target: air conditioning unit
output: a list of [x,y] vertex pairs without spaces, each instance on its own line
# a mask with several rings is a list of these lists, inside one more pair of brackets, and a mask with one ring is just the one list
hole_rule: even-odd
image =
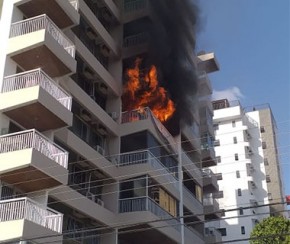
[[96,202],[98,204],[103,207],[104,207],[104,202],[102,200],[98,198]]
[[104,83],[100,82],[98,83],[97,84],[97,88],[103,95],[107,95],[108,93],[108,88]]
[[104,126],[100,125],[99,125],[97,130],[99,134],[103,135],[104,136],[108,134],[107,130]]
[[83,74],[86,78],[91,80],[94,79],[95,75],[93,71],[84,63],[83,66],[82,72]]
[[80,112],[80,117],[83,119],[88,122],[91,121],[92,117],[91,119],[91,114],[86,110],[85,109],[81,109]]
[[94,147],[98,153],[101,153],[99,154],[104,155],[105,154],[105,150],[100,146],[98,145]]
[[110,112],[109,114],[111,118],[115,121],[117,121],[119,117],[119,114],[116,112]]

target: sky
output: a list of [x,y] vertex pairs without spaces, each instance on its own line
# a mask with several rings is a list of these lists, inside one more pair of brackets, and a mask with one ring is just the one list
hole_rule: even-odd
[[217,98],[226,96],[231,100],[240,99],[243,106],[250,106],[268,103],[270,104],[278,126],[279,152],[281,163],[284,182],[285,193],[290,195],[290,75],[290,0],[199,0],[200,16],[200,22],[198,26],[197,41],[197,46],[196,51],[204,50],[207,52],[214,52],[220,66],[220,71],[210,74],[210,78],[214,91],[213,95]]

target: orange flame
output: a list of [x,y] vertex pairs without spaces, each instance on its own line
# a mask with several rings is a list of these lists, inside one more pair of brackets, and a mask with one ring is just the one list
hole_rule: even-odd
[[162,122],[164,122],[170,118],[171,118],[175,111],[175,106],[172,100],[168,96],[167,91],[162,87],[158,86],[157,70],[153,64],[148,71],[140,70],[140,68],[142,61],[140,58],[136,58],[134,67],[127,70],[126,73],[128,80],[124,87],[123,100],[123,109],[129,111],[127,110],[141,109],[139,108],[149,107],[155,116]]

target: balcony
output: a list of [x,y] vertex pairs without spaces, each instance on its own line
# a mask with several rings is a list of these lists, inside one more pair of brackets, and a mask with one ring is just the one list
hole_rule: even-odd
[[[4,241],[20,239],[28,239],[46,236],[55,235],[54,240],[55,241],[61,242],[62,237],[58,234],[62,234],[63,214],[59,213],[52,209],[41,206],[35,202],[28,198],[17,198],[8,200],[0,201],[0,229],[4,231],[0,231],[0,241]],[[51,241],[54,239],[48,239]]]
[[190,125],[184,125],[181,130],[182,135],[185,137],[189,144],[190,143],[194,149],[195,152],[198,153],[199,153],[200,147],[201,146],[200,141],[200,128],[199,123],[198,125],[195,121]]
[[10,134],[4,135],[0,137],[0,168],[1,180],[13,185],[17,185],[18,188],[26,192],[41,190],[48,188],[55,187],[59,185],[67,183],[68,175],[67,167],[68,165],[68,153],[53,142],[43,136],[35,130],[28,130]]
[[211,169],[207,168],[206,168],[202,170],[203,172],[203,188],[204,192],[212,192],[220,190],[217,182],[217,178],[215,174],[213,173]]
[[136,172],[140,172],[140,174],[144,174],[144,172],[148,172],[159,181],[164,184],[166,188],[173,186],[177,192],[179,189],[178,181],[173,175],[174,173],[172,172],[161,163],[150,151],[146,150],[144,151],[140,151],[134,152],[124,153],[119,156],[119,160],[117,160],[117,166],[120,167],[131,166],[127,167],[124,171],[125,175],[131,172],[136,175]]
[[208,193],[210,194],[205,194],[203,199],[204,211],[204,212],[206,219],[213,219],[220,218],[221,216],[221,212],[219,208],[219,204],[215,198],[214,198],[212,193]]
[[160,138],[160,135],[162,135],[164,140],[167,141],[167,145],[176,153],[177,153],[177,145],[176,141],[170,133],[166,128],[154,115],[150,109],[151,108],[145,107],[147,108],[142,108],[130,111],[123,112],[121,121],[122,125],[121,132],[121,136],[135,133],[143,130],[147,130],[151,132],[156,138]]
[[33,70],[5,77],[4,76],[2,89],[0,95],[0,99],[2,102],[0,108],[4,113],[4,114],[24,127],[29,129],[34,128],[40,131],[50,130],[72,125],[72,116],[71,109],[72,97],[63,89],[59,86],[44,72],[40,69]]
[[131,1],[124,1],[123,10],[123,15],[124,13],[123,19],[124,23],[127,23],[136,19],[141,18],[148,15],[149,13],[149,4],[148,0],[135,0]]
[[125,37],[123,41],[123,58],[127,58],[133,56],[139,55],[142,53],[146,52],[148,50],[148,46],[149,34],[150,33],[144,32]]
[[48,16],[44,14],[28,19],[14,23],[11,25],[8,49],[8,55],[21,67],[25,70],[31,70],[40,67],[51,77],[57,77],[76,72],[76,62],[74,58],[75,52],[75,46],[54,23]]
[[222,236],[221,234],[216,228],[212,227],[209,227],[205,228],[205,243],[210,244],[212,244],[222,242]]
[[152,213],[160,219],[165,221],[169,226],[175,229],[179,232],[180,232],[180,222],[157,204],[155,201],[148,197],[144,196],[144,197],[131,198],[125,199],[119,199],[119,213],[137,212],[148,211]]
[[24,0],[20,0],[17,4],[18,8],[22,11],[27,18],[36,17],[34,16],[40,15],[44,13],[51,18],[58,27],[62,29],[65,28],[70,27],[74,25],[78,25],[79,21],[79,15],[76,10],[68,0],[27,0],[29,1]]
[[215,150],[214,150],[212,138],[208,135],[206,135],[206,136],[202,138],[201,143],[201,153],[202,163],[202,167],[206,167],[215,166],[217,163],[215,155]]
[[183,193],[184,207],[185,205],[189,210],[195,214],[203,214],[203,207],[202,203],[198,201],[191,191],[189,190],[183,185]]
[[202,52],[201,54],[197,56],[198,60],[198,69],[201,70],[206,71],[204,72],[209,73],[214,72],[219,70],[219,65],[217,61],[214,53],[208,53]]

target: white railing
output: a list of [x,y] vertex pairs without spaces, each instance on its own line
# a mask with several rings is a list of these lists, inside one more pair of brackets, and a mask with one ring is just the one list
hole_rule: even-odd
[[129,1],[124,3],[124,12],[126,13],[134,11],[141,10],[145,9],[147,5],[147,0],[135,0],[133,1]]
[[145,32],[144,32],[124,38],[124,42],[123,43],[124,47],[129,47],[145,43],[147,42],[149,38],[149,34]]
[[78,11],[79,7],[79,0],[69,0],[70,4]]
[[0,201],[0,222],[16,220],[25,219],[33,222],[37,224],[62,234],[62,229],[63,215],[49,208],[44,208],[39,205],[30,199],[28,198],[17,198],[8,200]]
[[57,145],[46,138],[34,129],[32,130],[28,130],[10,134],[0,136],[0,153],[6,153],[29,148],[32,148],[38,151],[44,155],[57,163],[66,169],[68,166],[68,153]]
[[39,68],[39,69],[32,70],[25,72],[5,77],[4,76],[3,82],[2,93],[18,90],[39,85],[58,101],[65,107],[69,110],[71,110],[72,98],[66,91],[59,86],[43,71]]
[[75,47],[73,44],[64,34],[54,23],[46,14],[43,14],[38,16],[21,21],[13,23],[11,26],[10,33],[10,38],[38,31],[44,29],[70,54],[73,58],[75,55]]
[[[169,184],[173,184],[176,189],[179,190],[178,180],[173,176],[173,172],[172,172],[163,165],[149,150],[143,150],[145,151],[130,152],[121,154],[117,164],[119,167],[132,165],[149,163],[150,164],[152,168],[158,172],[157,174],[161,177],[165,177]],[[166,173],[161,171],[165,169]]]
[[174,228],[179,231],[180,231],[180,222],[171,215],[165,210],[158,205],[155,201],[148,197],[144,196],[144,197],[131,198],[125,199],[119,199],[119,212],[121,213],[132,212],[145,211],[149,211],[151,212],[168,223],[168,225]]
[[122,115],[122,123],[128,123],[136,121],[145,120],[149,118],[150,114],[150,109],[148,108],[141,108],[143,109],[138,109],[130,111],[123,112]]
[[126,123],[144,120],[151,118],[153,120],[154,124],[162,135],[167,140],[174,151],[176,154],[177,152],[177,144],[175,140],[168,130],[166,128],[160,121],[160,120],[156,118],[150,108],[146,107],[145,108],[135,109],[137,110],[127,111],[122,113],[122,123]]

